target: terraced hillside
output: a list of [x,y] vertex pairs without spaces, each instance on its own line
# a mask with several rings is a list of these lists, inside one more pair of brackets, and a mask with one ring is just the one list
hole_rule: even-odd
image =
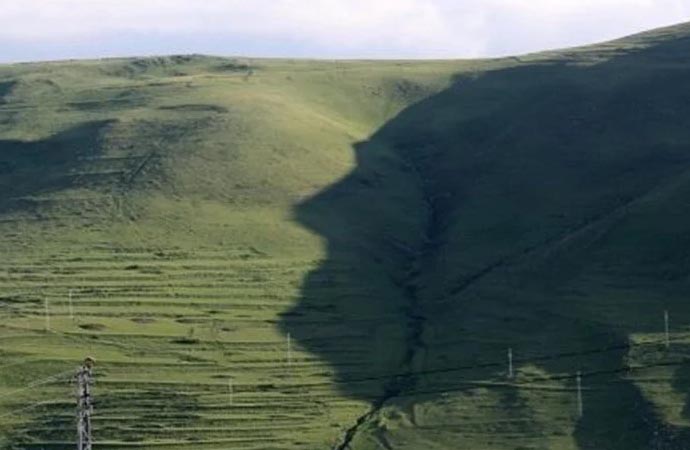
[[[96,358],[94,434],[97,448],[178,449],[672,449],[690,446],[688,409],[690,309],[686,304],[690,126],[690,26],[683,25],[593,47],[497,60],[431,62],[340,62],[236,59],[189,56],[0,66],[0,355],[0,449],[72,449],[74,436],[73,370],[87,354]],[[664,310],[671,318],[670,343],[664,345]],[[581,371],[582,417],[577,404],[577,371]],[[513,353],[513,376],[508,376],[507,350]]]

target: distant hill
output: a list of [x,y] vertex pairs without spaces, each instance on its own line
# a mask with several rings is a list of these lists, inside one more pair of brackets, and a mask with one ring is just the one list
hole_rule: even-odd
[[[599,45],[502,59],[451,61],[328,61],[222,58],[197,55],[0,65],[0,438],[0,449],[72,449],[75,397],[68,380],[86,355],[96,358],[94,433],[98,449],[497,449],[680,449],[690,447],[690,365],[686,345],[690,345],[690,104],[690,25],[679,25]],[[664,334],[664,312],[669,316],[669,342]]]

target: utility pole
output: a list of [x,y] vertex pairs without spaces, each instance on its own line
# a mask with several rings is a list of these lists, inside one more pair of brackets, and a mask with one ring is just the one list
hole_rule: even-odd
[[290,333],[287,333],[287,365],[290,366],[291,366],[292,359],[291,352],[291,337]]
[[91,417],[93,410],[91,391],[93,359],[87,356],[82,366],[77,373],[78,390],[77,395],[78,404],[77,409],[77,450],[92,450],[92,438]]
[[50,315],[48,298],[44,297],[45,320],[45,331],[48,332],[50,331]]
[[233,383],[232,379],[228,379],[228,388],[229,404],[232,405],[233,405],[234,401],[234,392]]
[[582,402],[582,373],[578,369],[577,374],[577,415],[581,420],[584,413],[584,408]]
[[70,318],[73,322],[74,320],[73,302],[72,298],[73,294],[73,289],[70,289],[69,292],[69,304],[68,302]]
[[513,364],[513,353],[512,348],[508,348],[508,377],[509,379],[513,379],[514,375]]
[[665,336],[665,347],[668,349],[670,347],[669,326],[669,314],[668,310],[665,310],[664,313]]

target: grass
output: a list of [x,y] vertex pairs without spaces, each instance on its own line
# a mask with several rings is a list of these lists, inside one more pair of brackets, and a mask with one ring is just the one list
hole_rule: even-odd
[[[74,396],[68,374],[87,354],[97,358],[94,428],[98,448],[177,449],[421,449],[638,449],[688,442],[687,364],[667,365],[687,356],[688,331],[686,234],[687,184],[687,26],[680,26],[597,46],[498,60],[409,62],[260,60],[185,56],[0,66],[0,318],[0,448],[72,449]],[[669,350],[660,344],[664,309],[671,311],[674,343]],[[583,371],[585,417],[577,417],[574,372]],[[516,354],[516,379],[505,379],[507,348]],[[619,368],[649,366],[628,372]]]

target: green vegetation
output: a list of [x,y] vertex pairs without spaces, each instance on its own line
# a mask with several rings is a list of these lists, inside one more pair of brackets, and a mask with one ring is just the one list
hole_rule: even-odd
[[[95,434],[98,448],[177,449],[612,449],[683,448],[688,444],[690,364],[682,362],[690,342],[690,309],[684,300],[688,289],[690,94],[690,26],[678,26],[597,46],[499,60],[403,62],[255,60],[188,56],[0,66],[0,369],[0,448],[72,449],[74,406],[70,374],[87,354],[97,359]],[[583,371],[584,418],[577,418],[574,372]],[[670,310],[673,342],[669,350],[663,346],[663,310]],[[506,378],[507,348],[515,352],[515,379]]]

